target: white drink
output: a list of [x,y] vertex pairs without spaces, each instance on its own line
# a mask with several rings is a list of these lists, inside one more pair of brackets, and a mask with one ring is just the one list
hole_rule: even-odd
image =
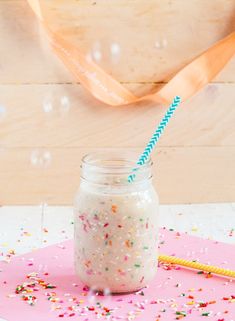
[[98,290],[103,290],[107,288],[114,293],[135,291],[145,286],[155,276],[157,269],[157,260],[158,208],[158,197],[150,181],[145,182],[130,187],[106,188],[105,189],[93,187],[86,183],[82,183],[76,200],[75,211],[75,262],[76,272],[81,280],[90,287],[94,287]]

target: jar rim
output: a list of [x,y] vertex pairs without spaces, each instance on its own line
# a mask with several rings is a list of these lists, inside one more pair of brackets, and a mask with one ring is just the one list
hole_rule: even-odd
[[117,171],[122,173],[122,174],[126,173],[127,174],[137,167],[139,171],[150,169],[153,163],[151,157],[142,165],[138,167],[137,163],[140,153],[136,151],[128,151],[120,149],[106,149],[101,151],[97,151],[85,154],[82,158],[82,166],[84,165],[90,167],[94,169],[100,170],[104,173],[109,174],[109,172],[113,173],[116,169]]
[[152,160],[148,159],[145,164],[141,165],[137,165],[137,163],[140,153],[134,150],[129,151],[121,149],[103,149],[105,150],[93,152],[86,155],[82,158],[81,173],[81,178],[85,180],[92,183],[116,185],[130,185],[130,175],[134,175],[134,181],[131,177],[131,182],[136,183],[143,182],[152,178],[151,165],[152,167]]

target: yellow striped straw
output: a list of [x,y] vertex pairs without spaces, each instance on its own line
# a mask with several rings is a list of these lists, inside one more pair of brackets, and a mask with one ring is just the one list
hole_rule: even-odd
[[232,278],[235,278],[235,271],[218,267],[216,266],[203,264],[201,263],[187,260],[173,256],[163,255],[165,254],[160,254],[158,258],[159,261],[163,263],[168,263],[186,267],[187,268],[193,269],[197,270],[211,273]]

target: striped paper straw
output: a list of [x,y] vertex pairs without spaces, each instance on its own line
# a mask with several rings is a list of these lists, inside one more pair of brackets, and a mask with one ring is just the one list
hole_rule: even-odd
[[199,262],[186,260],[184,259],[173,256],[169,256],[164,254],[160,254],[158,258],[159,261],[163,263],[167,263],[172,264],[183,266],[187,268],[195,269],[200,271],[204,271],[209,273],[213,273],[215,274],[233,278],[235,278],[235,271],[218,267],[218,266],[207,265]]
[[[162,134],[166,127],[170,119],[173,115],[178,106],[180,105],[181,99],[179,96],[176,96],[173,101],[154,133],[146,147],[144,151],[137,162],[137,165],[140,166],[144,165],[145,163],[148,159],[153,149],[157,143]],[[135,173],[128,175],[128,181],[131,182],[135,179],[136,175]],[[133,171],[137,171],[138,167],[133,169]]]

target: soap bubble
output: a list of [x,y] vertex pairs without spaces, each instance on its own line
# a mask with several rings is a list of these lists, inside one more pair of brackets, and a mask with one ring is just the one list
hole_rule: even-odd
[[61,107],[60,105],[60,110],[63,112],[68,112],[70,108],[70,101],[68,97],[68,96],[65,95],[60,98],[60,103]]
[[41,274],[48,272],[48,266],[45,264],[39,264],[38,267],[37,272]]
[[162,38],[164,39],[160,39],[155,42],[155,48],[160,50],[166,48],[168,44],[168,42],[166,38]]
[[36,149],[32,151],[30,157],[31,164],[36,167],[43,167],[45,168],[49,166],[51,162],[51,154],[49,151],[45,150],[42,150]]
[[99,294],[99,291],[98,291],[96,286],[92,286],[94,287],[90,287],[88,293],[88,299],[89,303],[93,305],[97,303],[96,302],[99,300],[97,298]]
[[109,288],[105,288],[103,292],[103,303],[107,305],[111,300],[112,294]]
[[106,304],[110,302],[112,294],[111,293],[110,289],[107,287],[102,291],[98,290],[103,287],[101,286],[102,287],[94,286],[90,288],[89,287],[88,296],[88,300],[90,304],[94,305],[98,302],[102,301],[103,304]]
[[113,43],[110,45],[111,59],[113,63],[117,63],[120,58],[121,49],[119,44],[114,42],[115,43]]
[[45,97],[43,101],[43,102],[42,106],[45,113],[49,113],[53,111],[53,105],[51,97]]
[[112,43],[110,47],[111,54],[114,55],[119,55],[120,53],[120,47],[118,43]]
[[109,288],[105,288],[103,292],[104,296],[108,296],[111,295],[111,292]]
[[49,115],[49,114],[53,114],[58,113],[63,114],[67,113],[70,109],[70,100],[68,96],[66,95],[62,95],[58,97],[54,97],[51,95],[46,95],[48,96],[44,97],[42,104],[42,108],[45,113]]
[[98,41],[94,43],[91,51],[87,56],[88,60],[89,58],[90,56],[90,59],[96,62],[100,62],[102,58],[102,55],[100,41],[99,43]]
[[94,50],[92,54],[94,60],[98,62],[101,60],[102,56],[101,52],[98,50]]
[[0,122],[6,115],[6,107],[2,105],[0,105]]

